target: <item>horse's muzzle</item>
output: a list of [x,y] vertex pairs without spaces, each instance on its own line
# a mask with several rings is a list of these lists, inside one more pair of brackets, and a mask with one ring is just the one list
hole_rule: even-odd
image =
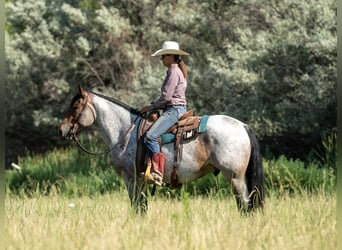
[[70,125],[65,123],[66,122],[62,122],[59,129],[59,135],[61,139],[69,139],[70,141],[71,137],[71,131],[72,129]]
[[67,131],[67,133],[62,129],[60,127],[59,131],[59,135],[61,139],[67,139],[67,138],[69,134]]

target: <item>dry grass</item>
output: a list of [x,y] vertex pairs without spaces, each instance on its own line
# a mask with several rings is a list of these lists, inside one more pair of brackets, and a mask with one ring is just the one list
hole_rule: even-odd
[[[6,249],[69,249],[164,249],[263,249],[337,249],[336,216],[336,195],[328,195],[322,194],[307,196],[300,195],[292,197],[287,196],[282,198],[268,197],[264,214],[258,212],[252,216],[240,216],[235,207],[235,201],[231,198],[186,197],[180,200],[169,200],[159,197],[151,200],[148,214],[142,217],[135,215],[130,208],[127,195],[119,192],[93,198],[85,197],[70,200],[61,196],[40,197],[28,199],[13,198],[7,197],[6,202]],[[74,208],[69,204],[74,203]]]

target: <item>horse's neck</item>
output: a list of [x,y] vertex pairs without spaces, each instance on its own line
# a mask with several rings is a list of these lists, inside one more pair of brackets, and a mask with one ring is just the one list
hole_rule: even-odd
[[108,143],[112,145],[118,142],[122,136],[128,129],[131,123],[130,118],[131,120],[131,115],[129,111],[122,107],[117,104],[111,102],[95,95],[94,94],[93,101],[97,115],[97,123],[102,132],[104,137]]

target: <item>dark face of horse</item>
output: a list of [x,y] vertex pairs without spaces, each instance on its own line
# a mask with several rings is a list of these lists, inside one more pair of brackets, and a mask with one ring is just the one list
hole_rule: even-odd
[[83,89],[79,87],[79,94],[75,95],[72,101],[66,117],[63,120],[60,126],[59,131],[60,135],[62,139],[73,139],[74,135],[78,132],[80,128],[84,127],[88,127],[92,125],[95,121],[96,117],[96,113],[90,97],[88,93]]

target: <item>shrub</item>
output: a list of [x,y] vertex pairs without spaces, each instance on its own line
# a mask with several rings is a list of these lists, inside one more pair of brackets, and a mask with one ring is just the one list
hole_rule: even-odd
[[303,192],[315,193],[321,190],[332,192],[336,189],[336,174],[333,168],[320,168],[316,163],[312,163],[307,166],[302,162],[298,160],[293,160],[285,158],[285,156],[281,156],[276,160],[264,161],[265,183],[265,187],[267,191],[279,193],[280,195],[284,193],[305,193]]
[[[20,159],[18,164],[23,168],[20,170],[8,170],[6,173],[6,193],[14,195],[20,195],[31,196],[37,194],[41,195],[58,194],[69,196],[97,195],[125,189],[122,178],[118,177],[111,164],[110,155],[96,156],[90,156],[80,151],[76,148],[70,148],[68,149],[51,151],[43,155],[29,156]],[[272,193],[280,195],[287,194],[317,193],[322,191],[327,192],[333,192],[336,188],[336,171],[332,168],[321,168],[316,163],[312,163],[307,166],[302,161],[287,159],[284,155],[276,159],[263,161],[263,165],[265,178],[265,187],[266,193]],[[183,186],[183,190],[191,195],[211,196],[210,197],[221,196],[225,197],[231,195],[231,188],[221,173],[217,176],[209,174],[195,181],[187,183]],[[163,196],[175,196],[179,195],[179,191],[159,188],[157,193]],[[92,150],[100,150],[89,145],[86,146]]]
[[19,159],[18,165],[21,166],[21,170],[11,170],[6,172],[6,188],[8,193],[31,196],[37,193],[45,195],[53,193],[63,194],[69,196],[74,196],[102,194],[108,192],[121,189],[123,186],[121,179],[118,178],[113,167],[110,167],[110,160],[108,155],[90,157],[77,149],[77,148],[65,150],[54,150],[43,155],[29,156]]

